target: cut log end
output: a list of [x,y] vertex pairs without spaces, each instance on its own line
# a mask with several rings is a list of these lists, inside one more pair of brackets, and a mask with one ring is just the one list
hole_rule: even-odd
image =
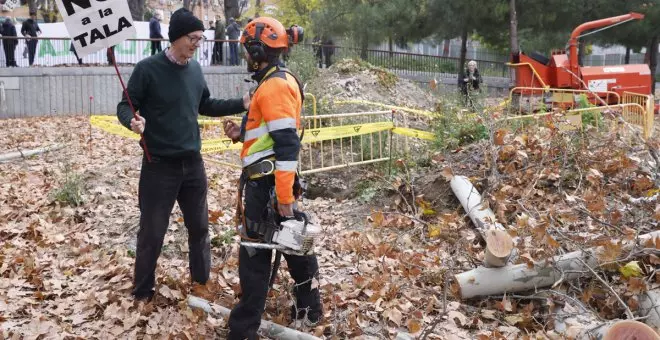
[[511,236],[506,232],[502,230],[490,229],[485,232],[487,246],[486,247],[484,262],[491,267],[501,267],[505,266],[513,250],[513,242]]
[[660,340],[660,336],[653,329],[647,325],[638,321],[626,320],[617,322],[607,330],[607,332],[602,340]]

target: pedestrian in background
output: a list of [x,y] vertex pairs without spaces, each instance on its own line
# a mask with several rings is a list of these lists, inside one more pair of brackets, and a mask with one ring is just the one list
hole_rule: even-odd
[[74,46],[73,41],[73,39],[71,42],[69,51],[73,52],[74,55],[77,60],[79,65],[82,65],[83,63],[82,58],[79,58]]
[[17,33],[16,28],[11,18],[6,18],[2,25],[2,34],[3,38],[2,43],[4,51],[6,63],[6,67],[17,67],[15,56],[15,51],[18,41],[17,39],[8,39],[11,38],[17,38]]
[[[157,11],[151,19],[149,23],[150,39],[163,39],[161,32],[161,25],[160,27],[161,16],[160,12]],[[157,40],[151,40],[151,56],[162,51],[161,41]]]
[[234,18],[230,18],[226,33],[229,40],[234,40],[229,43],[230,51],[230,66],[239,66],[238,42],[241,32],[241,28]]
[[42,34],[42,33],[37,22],[37,16],[36,12],[30,12],[30,18],[23,23],[21,30],[21,34],[25,37],[31,37],[27,41],[27,47],[29,59],[29,65],[32,66],[34,62],[38,42],[37,37]]
[[223,43],[226,38],[225,31],[225,25],[221,20],[217,20],[216,22],[214,40],[216,40],[213,47],[212,64],[215,65],[220,65],[224,63],[223,58]]

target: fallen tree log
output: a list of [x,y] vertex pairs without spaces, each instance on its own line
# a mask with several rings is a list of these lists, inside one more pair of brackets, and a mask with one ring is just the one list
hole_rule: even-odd
[[[469,271],[457,274],[454,278],[459,287],[459,294],[461,299],[467,299],[475,297],[517,292],[532,290],[553,285],[561,280],[572,280],[585,274],[590,275],[587,266],[594,268],[598,266],[597,254],[603,251],[603,247],[596,247],[582,251],[578,251],[554,257],[548,260],[538,261],[532,265],[524,264],[514,265],[498,268],[478,267]],[[660,237],[660,230],[651,233],[639,236],[640,242]],[[623,247],[623,251],[629,251],[634,244],[628,244]]]
[[0,163],[10,161],[19,158],[23,158],[43,153],[56,150],[63,149],[64,145],[59,144],[55,144],[50,146],[42,148],[35,149],[22,151],[16,151],[3,154],[0,154]]
[[[268,321],[262,320],[259,330],[266,336],[273,339],[282,340],[321,340],[320,338],[280,325]],[[195,308],[199,308],[212,315],[228,318],[231,310],[225,307],[210,303],[206,300],[189,294],[188,299],[188,306]]]
[[647,317],[644,322],[648,325],[656,329],[656,330],[660,330],[660,288],[651,290],[641,295],[639,300],[640,304],[640,315]]
[[463,208],[468,215],[486,243],[484,262],[489,267],[502,267],[506,265],[512,254],[514,241],[501,224],[497,222],[496,217],[490,208],[483,205],[482,197],[466,176],[453,176],[450,183],[453,192],[460,202]]

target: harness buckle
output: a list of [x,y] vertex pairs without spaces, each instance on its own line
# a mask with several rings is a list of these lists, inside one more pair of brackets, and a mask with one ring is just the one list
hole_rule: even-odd
[[275,170],[275,163],[269,159],[265,159],[267,160],[262,161],[262,163],[269,163],[270,165],[270,170],[264,171],[262,169],[261,174],[263,176],[264,176],[272,174]]

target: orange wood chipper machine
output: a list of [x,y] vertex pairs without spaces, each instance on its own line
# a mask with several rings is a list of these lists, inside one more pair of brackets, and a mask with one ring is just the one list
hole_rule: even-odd
[[[645,95],[651,95],[653,77],[648,64],[635,64],[604,66],[581,66],[578,62],[578,39],[586,35],[595,33],[614,26],[633,20],[639,20],[644,18],[644,14],[634,13],[627,14],[584,23],[574,29],[568,43],[568,54],[565,50],[553,51],[549,58],[537,53],[526,54],[521,52],[512,56],[512,61],[509,65],[515,68],[513,95],[537,95],[546,92],[538,89],[558,89],[575,90],[572,94],[579,93],[585,94],[591,104],[600,105],[604,102],[608,104],[617,104],[624,92]],[[568,95],[556,100],[549,100],[554,106],[565,107],[570,100],[575,100],[576,95]],[[599,30],[583,34],[583,32],[599,28]]]

